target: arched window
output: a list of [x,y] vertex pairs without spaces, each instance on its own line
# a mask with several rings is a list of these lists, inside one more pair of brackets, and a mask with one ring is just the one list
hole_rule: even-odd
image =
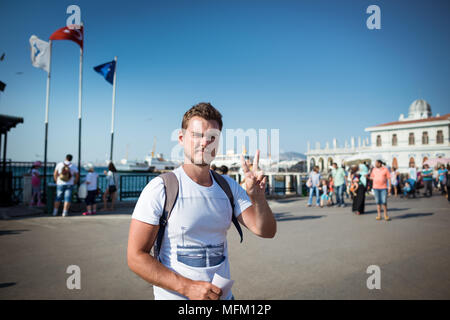
[[443,144],[444,142],[443,132],[442,130],[438,130],[437,132],[436,141],[437,144]]
[[319,160],[319,164],[318,162],[320,172],[323,172],[324,168],[324,160],[325,159],[321,158]]
[[382,142],[381,137],[380,135],[377,135],[376,140],[376,145],[377,147],[381,147],[382,146]]
[[415,143],[414,133],[409,133],[409,137],[408,142],[409,145],[414,145]]
[[423,132],[422,137],[422,143],[423,145],[427,145],[429,143],[428,132],[424,131],[426,132]]
[[392,146],[397,146],[397,136],[398,135],[394,134],[392,136]]
[[315,160],[316,159],[312,158],[310,160],[310,172],[314,167],[316,165]]

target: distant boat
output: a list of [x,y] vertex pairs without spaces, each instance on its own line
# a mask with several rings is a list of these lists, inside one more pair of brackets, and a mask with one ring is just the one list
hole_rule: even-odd
[[[235,172],[239,171],[241,168],[241,155],[247,160],[253,161],[253,157],[249,157],[244,147],[244,151],[240,154],[236,153],[232,150],[228,150],[225,155],[223,154],[218,154],[215,158],[211,163],[211,165],[215,165],[217,167],[226,166],[230,171]],[[265,169],[269,168],[274,162],[269,158],[259,158],[259,167]]]
[[169,171],[174,169],[180,165],[173,161],[168,160],[164,159],[163,154],[158,154],[155,156],[147,155],[143,161],[130,161],[126,159],[122,159],[116,167],[117,171],[122,172],[158,172]]
[[149,172],[149,167],[147,163],[146,162],[130,161],[124,159],[123,158],[119,165],[118,163],[116,166],[117,171],[122,172]]

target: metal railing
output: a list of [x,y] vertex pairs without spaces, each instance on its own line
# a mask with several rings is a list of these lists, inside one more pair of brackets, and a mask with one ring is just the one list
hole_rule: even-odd
[[153,173],[149,174],[132,174],[120,175],[119,182],[119,201],[123,201],[125,199],[137,199],[140,195],[142,191],[149,182],[149,181],[158,176],[158,173]]
[[[138,173],[136,174],[120,174],[119,177],[118,191],[119,201],[133,200],[137,200],[145,186],[154,178],[158,176],[158,173]],[[305,183],[306,179],[301,179],[302,187],[300,190],[297,186],[297,179],[293,179],[291,186],[287,187],[285,183],[279,183],[270,187],[267,183],[266,188],[266,194],[276,194],[281,195],[289,193],[291,194],[296,193],[301,193],[300,195],[306,195],[306,188]],[[12,180],[13,198],[16,202],[23,202],[23,192],[24,188],[23,183],[23,175],[15,175]],[[107,179],[105,174],[99,174],[98,187],[101,191],[97,196],[97,201],[102,201],[102,197],[107,187]],[[46,177],[47,186],[54,184],[53,175],[48,173]],[[43,190],[44,184],[44,179],[41,177],[41,190]],[[80,181],[85,181],[85,175],[80,175]],[[74,199],[76,199],[76,188],[74,191]],[[29,172],[25,171],[23,172],[27,173]]]

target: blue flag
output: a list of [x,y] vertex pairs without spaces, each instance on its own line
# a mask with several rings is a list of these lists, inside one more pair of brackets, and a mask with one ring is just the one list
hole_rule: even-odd
[[94,67],[94,70],[104,76],[104,77],[109,83],[113,84],[113,81],[115,69],[115,62],[113,59],[113,61]]

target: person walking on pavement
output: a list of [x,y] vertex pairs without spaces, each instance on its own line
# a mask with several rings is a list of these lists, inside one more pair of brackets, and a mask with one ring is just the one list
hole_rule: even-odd
[[316,207],[320,206],[319,188],[320,186],[321,176],[319,172],[319,168],[318,166],[314,166],[314,167],[310,174],[309,175],[309,180],[307,184],[309,184],[309,197],[307,205],[309,208],[312,204],[312,199],[315,194],[316,198]]
[[77,184],[79,179],[79,174],[78,169],[75,164],[71,162],[73,158],[71,154],[67,154],[65,160],[65,161],[58,163],[55,168],[53,175],[54,180],[57,184],[56,189],[56,198],[54,204],[53,216],[57,216],[61,200],[64,201],[64,204],[62,216],[64,217],[68,216],[71,203],[72,197],[73,186]]
[[450,196],[448,190],[450,190],[450,164],[447,164],[447,175],[446,184],[447,190],[447,194],[446,196],[449,202],[450,202]]
[[117,171],[113,163],[111,161],[108,166],[108,170],[107,172],[105,171],[107,182],[107,186],[102,198],[103,198],[103,207],[101,211],[107,211],[108,209],[107,204],[108,198],[109,195],[111,198],[111,206],[109,210],[113,211],[114,209],[114,205],[117,195],[117,190],[118,190],[117,186],[118,184]]
[[34,206],[35,204],[39,207],[42,206],[41,197],[41,176],[39,170],[41,163],[40,161],[35,161],[32,166],[30,174],[31,174],[32,195],[31,196],[30,206]]
[[367,188],[367,177],[369,172],[366,164],[362,163],[359,165],[357,173],[354,173],[352,182],[353,190],[353,197],[352,210],[356,215],[364,214],[365,210],[365,200]]
[[395,197],[399,196],[398,195],[398,172],[396,167],[392,167],[391,178],[391,185],[392,185]]
[[428,164],[424,164],[422,173],[422,177],[424,185],[424,196],[430,197],[432,196],[433,188],[433,171],[429,166]]
[[87,166],[88,170],[88,173],[86,177],[87,191],[88,191],[86,199],[85,199],[87,211],[82,214],[84,215],[92,215],[96,214],[96,200],[98,188],[98,174],[94,171],[94,167],[90,162]]
[[345,181],[346,178],[344,169],[341,167],[338,168],[337,163],[333,163],[333,165],[332,174],[335,188],[336,196],[336,200],[339,207],[345,207],[344,197]]
[[447,169],[446,169],[444,164],[441,164],[439,169],[438,171],[438,175],[437,179],[441,189],[441,193],[442,195],[446,195],[447,193]]
[[376,219],[381,221],[381,207],[383,207],[384,215],[384,219],[389,222],[390,219],[387,213],[387,195],[390,194],[391,189],[390,180],[390,175],[389,171],[383,164],[381,160],[376,160],[375,165],[371,173],[370,178],[372,182],[376,205],[377,205],[377,215]]
[[[239,232],[239,223],[261,238],[273,238],[276,233],[276,221],[265,197],[266,178],[259,167],[259,151],[256,151],[251,171],[241,155],[241,163],[245,177],[246,190],[226,174],[222,176],[210,170],[210,164],[215,156],[222,127],[222,115],[210,103],[199,103],[185,113],[178,137],[179,144],[184,147],[184,164],[171,172],[151,180],[143,190],[133,212],[129,232],[127,258],[129,268],[142,278],[153,285],[155,299],[188,299],[203,300],[234,299],[231,290],[224,297],[222,289],[211,283],[215,274],[231,280],[227,240],[225,240],[232,220]],[[178,182],[175,189],[179,194],[174,198],[170,186],[175,184],[174,180],[167,184],[167,176]],[[154,255],[149,254],[157,239]],[[167,201],[173,205],[172,209],[166,208]],[[164,233],[159,233],[161,227]]]

